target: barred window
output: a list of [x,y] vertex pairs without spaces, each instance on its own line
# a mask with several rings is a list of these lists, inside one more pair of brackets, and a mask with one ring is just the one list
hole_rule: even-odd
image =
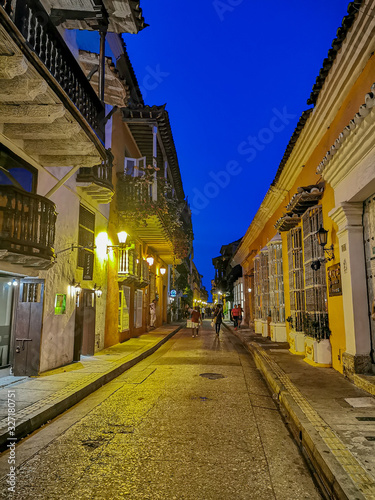
[[291,314],[294,328],[296,332],[303,332],[303,315],[305,310],[304,273],[302,247],[302,232],[300,227],[296,227],[288,232],[288,253],[289,275],[290,302]]
[[324,257],[324,250],[319,244],[316,234],[323,222],[322,207],[318,205],[306,211],[302,218],[304,241],[304,260],[305,282],[305,307],[306,313],[304,319],[305,323],[304,328],[305,333],[319,338],[323,337],[325,331],[328,326],[327,301],[326,282],[326,270],[323,264],[318,271],[314,271],[311,267],[312,262]]
[[280,241],[269,243],[268,255],[269,267],[269,305],[271,313],[271,321],[276,323],[281,322],[285,322],[285,308],[284,293],[283,274],[282,251],[282,242]]
[[269,313],[269,280],[268,257],[268,250],[263,250],[260,254],[260,264],[261,286],[261,306],[262,316],[261,316],[263,320],[267,320]]
[[78,251],[78,261],[77,266],[83,268],[85,264],[85,254],[89,253],[93,255],[91,259],[93,263],[94,240],[95,234],[95,214],[82,205],[80,205],[79,216],[79,227],[78,244],[81,247]]
[[254,294],[253,292],[254,300],[254,311],[255,319],[261,319],[261,286],[260,263],[260,257],[258,254],[254,259]]

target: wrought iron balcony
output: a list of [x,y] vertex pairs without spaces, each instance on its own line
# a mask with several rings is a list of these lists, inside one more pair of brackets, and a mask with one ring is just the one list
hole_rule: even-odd
[[25,42],[26,51],[22,46],[22,50],[26,53],[28,48],[32,50],[39,60],[54,78],[55,82],[50,82],[53,88],[53,83],[57,82],[102,141],[104,137],[100,121],[104,115],[104,109],[103,105],[88,81],[84,73],[57,29],[51,21],[40,0],[0,0],[0,6],[7,15],[0,16],[0,21],[4,22],[7,32],[13,31],[15,39],[20,42]]
[[162,258],[166,264],[170,264],[185,257],[190,253],[193,236],[192,228],[181,217],[181,203],[177,198],[167,194],[163,191],[164,187],[162,182],[155,188],[155,184],[145,179],[135,178],[129,175],[119,174],[116,189],[118,210],[124,224],[135,229],[138,237],[152,247]]
[[78,172],[76,180],[77,184],[81,186],[92,198],[97,200],[100,203],[109,203],[113,197],[114,189],[112,182],[112,176],[113,156],[111,152],[107,149],[107,158],[103,161],[101,165],[97,165],[91,168],[85,167],[81,167]]
[[55,204],[48,199],[38,195],[32,194],[12,186],[0,185],[0,259],[27,267],[35,267],[41,269],[46,269],[52,265],[55,255],[53,247],[54,243],[56,218]]

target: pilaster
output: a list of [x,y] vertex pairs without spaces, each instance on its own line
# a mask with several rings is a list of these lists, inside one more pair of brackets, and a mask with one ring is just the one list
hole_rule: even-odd
[[[371,349],[370,336],[370,329],[368,315],[368,303],[366,281],[366,273],[363,240],[363,228],[362,221],[363,203],[341,203],[329,213],[330,218],[338,225],[338,236],[340,252],[344,317],[346,341],[346,348],[344,368],[345,374],[350,376],[354,373],[364,373],[371,370],[371,359],[369,354]],[[357,357],[360,362],[356,362]]]

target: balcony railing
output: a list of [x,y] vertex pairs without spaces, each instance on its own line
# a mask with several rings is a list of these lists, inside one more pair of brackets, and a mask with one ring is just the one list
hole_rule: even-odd
[[120,247],[118,255],[118,278],[122,281],[128,283],[135,283],[137,286],[142,287],[146,286],[149,282],[149,268],[148,263],[144,260],[138,258],[136,253],[134,249],[128,248],[121,249]]
[[78,172],[77,178],[77,182],[88,183],[93,183],[97,185],[108,189],[113,191],[114,189],[112,182],[112,177],[113,155],[107,150],[107,158],[103,161],[101,165],[97,165],[91,168],[85,167],[81,167]]
[[[31,257],[36,257],[52,261],[55,255],[53,247],[54,243],[56,217],[55,204],[48,199],[38,195],[32,194],[12,186],[4,185],[0,185],[0,253],[4,249],[12,262],[17,262],[13,254],[20,254]],[[26,264],[34,265],[31,260],[20,259]]]
[[66,93],[102,141],[103,133],[100,126],[100,121],[104,114],[104,107],[86,77],[78,63],[74,57],[57,29],[51,21],[40,0],[0,0],[0,4],[16,27],[21,33],[27,43],[28,47],[32,49],[57,82]]

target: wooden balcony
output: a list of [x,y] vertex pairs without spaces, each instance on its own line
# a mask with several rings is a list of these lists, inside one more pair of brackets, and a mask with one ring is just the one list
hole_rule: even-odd
[[137,236],[158,254],[167,265],[173,263],[173,239],[168,227],[165,222],[157,200],[153,200],[151,192],[150,185],[141,185],[134,184],[131,176],[123,175],[119,175],[117,186],[117,204],[120,215],[126,227],[130,227],[136,232]]
[[53,247],[54,243],[56,218],[55,204],[48,199],[38,195],[32,194],[12,186],[0,185],[0,259],[15,264],[19,264],[25,267],[32,267],[40,269],[47,269],[53,264],[55,255]]
[[105,158],[103,117],[104,107],[81,68],[39,0],[0,0],[0,118],[1,132],[5,142],[23,141],[22,149],[42,166],[83,166],[90,167],[99,163]]
[[83,167],[79,169],[76,180],[78,186],[79,186],[96,201],[101,204],[106,204],[111,201],[114,193],[114,188],[112,182],[112,176],[113,156],[110,151],[107,151],[107,158],[102,163],[91,168]]
[[146,261],[138,257],[133,248],[127,248],[121,249],[120,247],[118,254],[118,281],[124,284],[129,284],[134,283],[137,287],[142,288],[149,284],[149,267]]

